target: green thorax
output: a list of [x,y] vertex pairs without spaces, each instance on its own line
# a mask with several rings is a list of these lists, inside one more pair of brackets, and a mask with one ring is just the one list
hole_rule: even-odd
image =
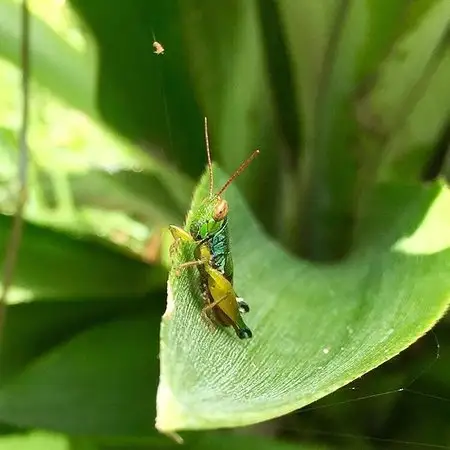
[[213,267],[223,274],[232,284],[233,280],[233,264],[230,247],[230,241],[227,215],[217,218],[217,207],[223,202],[219,197],[215,196],[214,197],[205,199],[196,211],[190,216],[186,225],[186,231],[192,236],[195,241],[204,241],[211,253]]

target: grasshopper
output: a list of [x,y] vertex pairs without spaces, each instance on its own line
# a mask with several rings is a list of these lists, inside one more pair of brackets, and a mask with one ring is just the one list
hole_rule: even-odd
[[169,228],[176,242],[182,241],[195,243],[195,260],[186,262],[178,266],[177,270],[188,267],[197,266],[200,273],[203,294],[206,305],[203,312],[212,311],[217,322],[225,326],[232,326],[240,339],[252,337],[252,333],[242,320],[241,313],[250,311],[247,303],[236,295],[233,285],[233,263],[231,251],[228,223],[228,202],[221,197],[223,193],[259,153],[258,149],[246,160],[240,166],[217,193],[213,193],[214,185],[213,174],[207,127],[207,121],[205,117],[205,136],[208,162],[209,178],[209,193],[197,209],[189,214],[184,229],[171,225]]

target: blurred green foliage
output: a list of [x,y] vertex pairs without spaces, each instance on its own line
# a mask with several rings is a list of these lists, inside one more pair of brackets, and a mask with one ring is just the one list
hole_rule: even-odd
[[[448,165],[450,118],[450,4],[447,0],[394,1],[390,0],[189,0],[112,2],[105,0],[30,0],[32,61],[29,197],[25,213],[26,225],[0,348],[0,450],[125,450],[175,447],[171,440],[154,430],[160,347],[159,324],[165,306],[168,244],[158,231],[170,223],[182,224],[195,185],[205,166],[203,116],[208,116],[214,161],[228,174],[256,147],[262,155],[230,191],[232,230],[238,283],[252,308],[249,319],[256,333],[246,357],[225,332],[210,338],[204,325],[188,314],[175,326],[175,340],[162,336],[162,348],[170,350],[169,386],[177,388],[175,402],[184,405],[197,429],[261,422],[260,409],[274,419],[248,428],[223,431],[190,431],[182,434],[189,448],[301,449],[352,448],[422,448],[422,444],[450,447],[448,424],[450,409],[449,321],[442,320],[435,330],[383,366],[303,410],[293,412],[300,399],[296,386],[314,390],[309,401],[325,395],[389,359],[419,339],[444,313],[450,299],[448,278],[450,237],[445,201],[448,188],[436,180]],[[16,202],[17,131],[20,126],[20,1],[0,0],[0,250],[6,247]],[[345,343],[352,352],[342,356],[325,353],[318,335],[341,336],[351,328]],[[195,368],[195,391],[183,390],[177,380]],[[232,393],[245,381],[249,391],[241,397],[216,396],[223,385]],[[204,403],[218,418],[212,424],[193,415]],[[319,288],[333,286],[333,276],[347,289],[322,295]],[[164,55],[152,54],[155,39],[165,47]],[[380,340],[390,318],[396,331]],[[251,422],[242,420],[244,408],[256,414]],[[199,376],[214,368],[219,380]],[[368,275],[357,280],[352,263]],[[311,375],[299,370],[302,365],[316,368]],[[396,272],[401,257],[409,262]],[[399,284],[385,282],[391,274]],[[239,361],[230,370],[226,362]],[[319,321],[325,329],[314,332]]]

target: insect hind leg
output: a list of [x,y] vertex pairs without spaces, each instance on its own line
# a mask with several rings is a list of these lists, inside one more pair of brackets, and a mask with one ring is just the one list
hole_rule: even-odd
[[208,327],[212,333],[213,332],[214,332],[216,328],[214,313],[212,309],[207,307],[210,305],[208,295],[205,290],[202,295],[204,302],[205,306],[202,308],[201,315],[203,319],[207,322]]
[[181,275],[181,270],[190,267],[195,267],[206,264],[205,263],[205,261],[199,260],[192,260],[194,261],[189,261],[181,264],[177,266],[174,268],[175,270],[176,275],[179,276]]

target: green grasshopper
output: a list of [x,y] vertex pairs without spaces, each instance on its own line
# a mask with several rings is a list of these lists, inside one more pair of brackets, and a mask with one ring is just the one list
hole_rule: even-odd
[[[170,225],[169,228],[172,234],[175,239],[175,243],[184,242],[190,243],[195,245],[195,251],[194,251],[202,285],[202,295],[206,306],[202,309],[202,314],[216,322],[225,327],[232,326],[239,338],[243,339],[252,337],[252,333],[243,320],[241,316],[240,312],[249,310],[248,305],[241,299],[237,297],[232,285],[223,275],[223,274],[213,267],[211,263],[212,256],[208,246],[204,242],[197,243],[193,240],[192,236],[184,230],[178,227]],[[177,268],[192,266],[193,264],[186,263]]]
[[228,223],[228,203],[221,196],[229,186],[242,172],[257,155],[259,151],[257,150],[241,165],[217,193],[213,192],[214,184],[206,117],[205,119],[205,137],[208,161],[209,179],[209,195],[203,201],[197,210],[188,215],[184,230],[175,226],[168,227],[176,241],[188,241],[196,243],[195,260],[181,264],[177,269],[195,266],[199,269],[202,282],[203,295],[207,304],[203,312],[213,311],[216,321],[225,326],[233,326],[239,338],[248,338],[253,335],[242,319],[240,313],[249,312],[249,307],[245,301],[237,296],[233,288],[233,264],[230,246]]

